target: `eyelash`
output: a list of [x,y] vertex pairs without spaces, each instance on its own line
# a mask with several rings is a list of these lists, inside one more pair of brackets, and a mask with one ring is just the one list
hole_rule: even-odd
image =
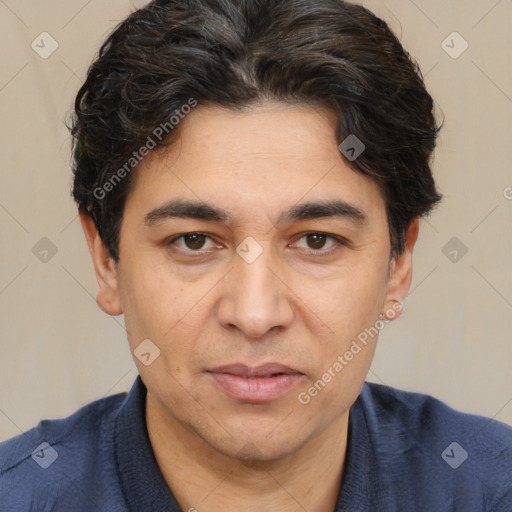
[[[350,245],[345,239],[325,232],[307,232],[302,234],[297,241],[300,241],[301,239],[310,235],[322,235],[326,237],[326,240],[331,239],[335,242],[335,246],[333,248],[326,250],[310,250],[306,252],[313,256],[327,256],[338,251],[341,247]],[[212,240],[211,236],[205,233],[199,232],[188,232],[174,237],[165,242],[165,246],[172,246],[178,240],[190,235],[198,235],[206,237]],[[202,256],[208,253],[208,251],[202,250],[190,250],[178,248],[177,250],[183,252],[188,255]]]

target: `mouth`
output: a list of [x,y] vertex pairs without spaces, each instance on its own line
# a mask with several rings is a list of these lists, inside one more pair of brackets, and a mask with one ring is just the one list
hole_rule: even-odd
[[237,364],[221,366],[208,371],[216,385],[229,397],[236,400],[253,403],[269,402],[283,396],[305,378],[304,374],[293,368],[277,363],[269,363],[254,367],[250,367],[244,364]]

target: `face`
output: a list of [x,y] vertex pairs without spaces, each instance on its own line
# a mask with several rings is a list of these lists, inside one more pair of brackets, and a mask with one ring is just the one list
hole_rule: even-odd
[[[361,335],[379,325],[379,314],[405,296],[410,280],[410,246],[400,260],[389,263],[390,245],[384,198],[375,182],[350,168],[336,147],[334,114],[308,106],[288,106],[268,102],[241,114],[217,108],[198,106],[182,122],[180,136],[167,153],[149,155],[137,169],[126,205],[120,235],[119,266],[104,268],[97,302],[111,315],[123,311],[132,353],[145,340],[151,340],[149,361],[160,350],[159,356],[147,365],[133,357],[148,391],[148,398],[162,416],[185,427],[221,454],[241,458],[248,455],[264,460],[279,459],[300,449],[347,415],[362,386],[373,357],[377,336]],[[203,203],[203,208],[194,207],[190,203]]]

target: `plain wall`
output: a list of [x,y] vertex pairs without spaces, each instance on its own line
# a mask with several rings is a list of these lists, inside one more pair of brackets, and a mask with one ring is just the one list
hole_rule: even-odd
[[[402,317],[383,329],[368,380],[430,394],[461,410],[487,415],[512,425],[512,350],[510,340],[512,325],[512,208],[511,127],[512,91],[510,63],[512,5],[509,1],[468,0],[375,0],[362,2],[386,20],[422,68],[427,87],[436,101],[439,118],[446,118],[432,167],[444,200],[441,206],[422,224],[414,258],[414,277]],[[86,245],[71,197],[70,137],[64,123],[94,55],[112,28],[142,2],[85,0],[35,2],[26,0],[0,2],[0,105],[1,111],[0,232],[2,236],[0,275],[0,440],[36,425],[40,419],[66,416],[89,401],[113,393],[128,390],[137,374],[126,339],[122,318],[110,318],[99,309],[95,301],[97,286]],[[455,30],[469,43],[469,48],[457,59],[450,57],[441,44]],[[58,49],[45,60],[30,47],[44,30],[58,42]],[[44,236],[56,247],[57,253],[42,263],[32,250]],[[455,52],[461,41],[448,39]],[[457,246],[445,245],[455,236]],[[461,258],[463,245],[468,252]],[[457,261],[450,260],[457,250]]]

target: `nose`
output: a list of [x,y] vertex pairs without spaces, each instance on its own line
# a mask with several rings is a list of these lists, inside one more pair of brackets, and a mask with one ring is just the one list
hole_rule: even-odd
[[280,330],[292,323],[294,315],[294,311],[289,299],[294,295],[286,283],[286,279],[282,272],[280,273],[277,266],[272,264],[270,250],[266,249],[255,261],[249,263],[237,254],[234,255],[234,268],[225,277],[223,294],[217,310],[218,320],[223,327],[231,329],[235,327],[242,331],[246,337],[256,340],[262,339],[271,329]]

